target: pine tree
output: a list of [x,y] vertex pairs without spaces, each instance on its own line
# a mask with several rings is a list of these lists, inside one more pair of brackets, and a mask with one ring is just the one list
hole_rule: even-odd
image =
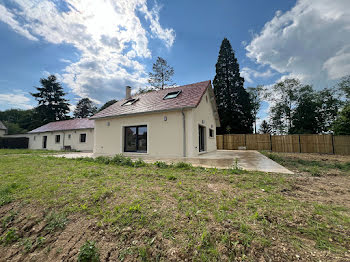
[[70,112],[68,100],[64,98],[65,94],[61,85],[57,80],[57,78],[53,75],[51,75],[46,78],[41,78],[40,81],[42,87],[36,87],[38,93],[30,93],[38,101],[38,105],[35,109],[35,118],[43,124],[49,123],[49,122],[61,120],[69,118],[67,115]]
[[149,79],[148,81],[151,86],[157,90],[161,90],[169,86],[174,85],[171,78],[174,74],[174,68],[168,65],[166,60],[160,57],[158,57],[156,62],[153,65],[153,69],[154,73],[150,72],[149,75]]
[[217,105],[221,123],[221,128],[217,131],[220,133],[252,133],[252,126],[253,122],[252,111],[252,107],[249,95],[244,88],[244,78],[240,77],[239,65],[235,56],[234,52],[228,39],[224,38],[221,45],[218,58],[216,65],[216,75],[213,82]]
[[96,113],[97,112],[97,108],[93,102],[88,98],[84,98],[80,100],[77,105],[76,108],[73,113],[75,118],[84,118],[89,117]]

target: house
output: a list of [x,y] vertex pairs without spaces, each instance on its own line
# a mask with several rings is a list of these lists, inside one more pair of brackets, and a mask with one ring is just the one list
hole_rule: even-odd
[[94,121],[92,121],[87,118],[81,119],[73,119],[54,122],[49,123],[33,130],[27,133],[27,137],[29,138],[29,149],[39,149],[58,150],[69,149],[83,151],[92,151],[94,142]]
[[122,153],[126,155],[143,155],[159,157],[194,157],[200,154],[216,150],[216,127],[220,125],[218,113],[211,81],[206,81],[157,91],[153,91],[133,96],[131,96],[131,87],[126,87],[126,98],[117,102],[90,118],[95,121],[94,138],[94,154],[99,155],[112,155]]
[[7,129],[5,125],[0,121],[0,137],[5,136],[7,133]]

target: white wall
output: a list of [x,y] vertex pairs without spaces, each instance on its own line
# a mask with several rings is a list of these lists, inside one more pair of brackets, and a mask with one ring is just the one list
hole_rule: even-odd
[[6,132],[6,130],[2,129],[0,129],[0,137],[5,136]]
[[[217,150],[216,141],[216,123],[213,111],[213,107],[210,99],[209,90],[207,90],[198,106],[192,110],[191,128],[189,128],[193,131],[189,134],[190,138],[189,140],[191,143],[189,149],[189,156],[195,156],[199,154],[199,125],[204,126],[205,128],[205,148],[206,148],[205,152],[209,152]],[[214,134],[213,138],[209,137],[209,129],[213,129]]]
[[[160,157],[183,157],[183,117],[181,111],[168,111],[168,112],[141,114],[118,117],[101,119],[95,119],[95,125],[94,136],[95,140],[94,145],[94,153],[98,155],[113,155],[123,153],[126,155],[132,155],[139,154]],[[206,128],[206,152],[210,152],[216,150],[216,123],[213,112],[212,104],[210,100],[209,92],[207,90],[197,108],[184,110],[186,121],[186,157],[193,157],[199,155],[199,134],[198,125],[200,124]],[[148,153],[124,153],[124,126],[138,126],[140,125],[147,125],[148,136],[147,145]],[[212,128],[214,132],[213,138],[209,138],[209,128]],[[168,121],[163,121],[165,116]]]
[[[158,113],[144,114],[102,119],[95,119],[95,134],[94,153],[112,155],[123,153],[124,139],[123,131],[125,126],[146,125],[148,134],[147,141],[147,153],[138,153],[145,155],[170,157],[171,156],[182,156],[183,152],[183,144],[182,113],[177,111]],[[124,153],[131,155],[135,155],[135,153]],[[164,121],[164,117],[166,117],[167,121]]]
[[[47,135],[47,148],[45,149],[52,150],[62,150],[66,146],[71,146],[72,149],[82,151],[92,151],[93,149],[94,137],[94,133],[93,129],[80,129],[78,130],[62,131],[46,132],[42,133],[28,134],[29,140],[29,149],[43,149],[43,137]],[[86,134],[86,142],[80,142],[80,134]],[[60,142],[56,144],[55,139],[56,135],[60,135]],[[70,134],[70,139],[69,137]]]

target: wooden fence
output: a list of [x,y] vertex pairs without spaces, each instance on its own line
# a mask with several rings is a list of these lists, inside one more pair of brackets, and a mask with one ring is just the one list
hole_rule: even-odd
[[333,154],[346,155],[350,155],[350,136],[334,136],[331,134],[324,134],[320,135],[316,134],[306,135],[308,134],[296,135],[281,135],[259,134],[229,134],[225,135],[217,135],[217,148],[231,150],[237,149],[244,147],[249,150],[267,150],[275,152],[307,153]]

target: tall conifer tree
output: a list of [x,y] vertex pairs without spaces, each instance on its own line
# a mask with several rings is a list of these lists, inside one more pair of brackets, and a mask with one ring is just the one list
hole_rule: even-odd
[[38,101],[38,105],[35,109],[36,119],[42,123],[40,124],[45,124],[54,121],[63,120],[69,118],[68,114],[70,110],[68,100],[63,97],[67,94],[63,90],[61,83],[57,82],[57,78],[53,75],[51,75],[46,78],[41,78],[40,81],[42,87],[36,87],[38,93],[30,93]]
[[238,63],[230,43],[227,38],[224,38],[221,45],[218,58],[216,65],[216,75],[213,82],[217,105],[221,123],[221,128],[217,131],[220,133],[252,133],[252,126],[253,122],[252,111],[252,107],[248,93],[244,88],[244,79],[240,75]]

